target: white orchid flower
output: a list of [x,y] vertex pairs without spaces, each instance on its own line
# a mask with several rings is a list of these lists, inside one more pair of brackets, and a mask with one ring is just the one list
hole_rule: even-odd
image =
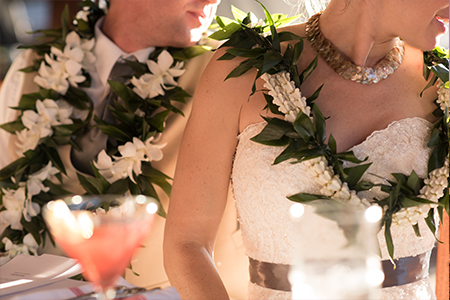
[[45,167],[38,171],[30,175],[29,175],[28,179],[26,183],[28,194],[28,199],[31,199],[32,196],[37,195],[42,191],[44,192],[48,192],[50,187],[46,187],[42,182],[48,179],[51,180],[55,174],[59,173],[58,169],[52,166],[52,162],[50,160],[49,163]]
[[[42,62],[37,75],[34,79],[34,82],[40,86],[47,89],[52,89],[61,94],[65,94],[69,87],[69,83],[73,86],[78,87],[78,84],[86,80],[85,76],[83,76],[81,70],[83,65],[74,59],[61,59],[55,60],[49,55],[45,53],[45,61],[49,66]],[[53,52],[62,52],[58,49],[53,47]],[[76,53],[71,53],[71,55],[76,55]]]
[[145,148],[147,157],[149,161],[160,161],[163,157],[163,152],[160,150],[167,145],[165,144],[167,143],[160,145],[152,144],[152,141],[154,141],[154,137],[151,137],[145,141]]
[[141,168],[142,164],[142,161],[157,161],[162,159],[163,155],[161,149],[166,145],[157,145],[150,143],[155,139],[151,137],[144,142],[134,136],[132,142],[128,142],[124,145],[118,147],[121,156],[114,156],[114,161],[108,156],[104,150],[100,152],[94,165],[98,168],[100,173],[111,183],[119,179],[125,178],[129,177],[135,184],[133,173],[139,176],[142,172]]
[[185,71],[183,68],[184,64],[182,62],[178,62],[174,67],[171,67],[174,61],[173,58],[168,51],[164,50],[159,55],[156,62],[152,60],[147,60],[147,65],[151,73],[147,73],[143,75],[138,79],[135,77],[131,78],[131,83],[135,86],[132,90],[144,99],[148,97],[151,98],[165,94],[164,90],[167,90],[178,84],[174,79],[174,77],[180,77]]
[[9,238],[5,237],[2,241],[5,245],[5,249],[7,253],[7,255],[0,258],[0,265],[4,264],[16,256],[20,254],[21,255],[30,255],[30,251],[33,255],[37,255],[38,244],[36,242],[30,233],[29,233],[24,237],[23,242],[23,244],[13,244],[11,240]]
[[18,230],[22,230],[23,228],[22,224],[20,223],[23,211],[24,211],[26,196],[25,191],[25,187],[20,187],[16,190],[6,189],[2,189],[3,193],[4,193],[3,198],[3,205],[6,210],[0,212],[0,223],[6,223],[10,225],[11,229]]
[[93,162],[95,166],[99,171],[102,176],[110,183],[112,183],[118,180],[123,178],[121,174],[119,174],[113,173],[112,166],[113,168],[113,163],[111,157],[107,155],[105,150],[103,150],[98,154],[97,159],[98,160]]
[[35,126],[31,129],[24,129],[20,132],[16,132],[16,136],[18,140],[15,144],[18,148],[16,152],[19,156],[23,156],[23,153],[29,150],[34,150],[37,146],[41,137],[41,130],[42,129],[37,126]]
[[[69,83],[67,79],[69,75],[63,71],[66,71],[62,63],[54,61],[56,62],[48,66],[44,63],[46,62],[42,62],[38,71],[38,75],[34,78],[34,82],[41,87],[45,89],[51,89],[61,94],[66,94],[69,87]],[[46,54],[46,60],[50,61],[52,59]]]
[[42,100],[37,100],[36,105],[37,112],[30,110],[25,110],[21,118],[23,125],[27,128],[15,133],[19,141],[16,144],[18,148],[17,153],[21,156],[25,151],[35,149],[38,144],[40,139],[44,137],[51,136],[53,133],[51,126],[66,124],[72,124],[73,122],[70,116],[72,115],[73,107],[69,105],[66,101],[60,100],[56,101],[49,99]]
[[79,76],[78,72],[82,67],[86,69],[92,69],[92,65],[96,60],[96,58],[92,51],[95,44],[95,39],[93,38],[89,40],[80,38],[80,37],[74,30],[67,35],[65,40],[66,44],[63,51],[55,47],[51,47],[51,53],[55,55],[58,61],[66,62],[66,68],[72,68],[72,73],[68,70],[70,75],[71,74],[76,72]]

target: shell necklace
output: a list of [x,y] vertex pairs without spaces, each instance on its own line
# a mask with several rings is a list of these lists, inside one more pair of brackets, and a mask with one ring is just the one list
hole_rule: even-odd
[[405,53],[403,41],[397,38],[394,48],[379,62],[373,67],[368,67],[358,66],[343,57],[331,43],[322,34],[319,27],[319,19],[322,13],[321,12],[312,16],[306,23],[306,34],[313,48],[335,72],[346,79],[349,79],[355,82],[368,85],[375,83],[387,78],[390,75],[401,65]]

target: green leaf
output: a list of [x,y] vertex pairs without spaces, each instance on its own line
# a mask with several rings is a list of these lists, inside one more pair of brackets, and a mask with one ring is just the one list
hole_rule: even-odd
[[311,137],[315,135],[314,129],[314,125],[310,118],[307,115],[300,111],[293,125],[295,130],[307,143],[310,141]]
[[12,134],[14,134],[18,131],[21,131],[26,128],[25,127],[20,120],[15,120],[17,121],[14,121],[0,125],[0,129],[1,128]]
[[361,163],[368,159],[366,157],[366,159],[362,161],[357,158],[352,151],[348,151],[348,152],[337,153],[333,155],[335,158],[355,163]]
[[241,25],[240,25],[237,23],[230,23],[220,30],[215,32],[210,35],[209,34],[209,38],[220,41],[223,40],[228,39],[236,32],[240,30],[241,30]]
[[389,256],[392,262],[393,263],[394,263],[393,259],[394,255],[394,246],[392,238],[391,230],[390,229],[392,221],[392,216],[390,213],[389,215],[385,217],[385,233],[384,233],[388,251]]
[[348,183],[350,189],[353,189],[361,178],[364,173],[365,173],[372,163],[366,163],[368,164],[359,165],[352,167],[343,169],[347,175],[345,178],[341,178],[341,180],[346,180],[344,181]]
[[252,141],[260,143],[263,142],[269,141],[278,140],[283,137],[288,130],[292,128],[292,126],[290,123],[280,119],[276,118],[266,118],[267,124],[259,134],[251,138]]
[[413,196],[408,196],[410,197],[401,197],[400,202],[401,202],[401,206],[405,208],[412,207],[414,207],[427,204],[436,204],[435,202],[425,199]]
[[167,116],[170,112],[170,110],[165,110],[147,119],[147,122],[154,127],[155,127],[157,131],[162,132],[163,132],[164,128],[165,120]]
[[268,94],[264,93],[263,94],[264,96],[267,104],[265,108],[263,109],[269,108],[270,112],[277,115],[284,115],[283,113],[279,111],[279,106],[273,103],[273,97]]
[[261,48],[247,49],[235,48],[231,48],[226,50],[227,52],[228,53],[234,56],[240,57],[253,58],[257,58],[263,55],[266,51],[266,50]]
[[118,96],[124,100],[128,100],[129,99],[131,95],[130,90],[131,92],[131,89],[121,82],[117,81],[108,80],[108,82],[111,88]]
[[307,98],[306,103],[307,101],[308,105],[312,105],[310,104],[313,103],[313,101],[317,99],[323,87],[323,83],[311,96]]
[[299,160],[296,162],[301,162],[309,159],[325,155],[325,152],[323,148],[311,148],[313,149],[308,149],[296,151],[293,155],[292,158],[295,158]]
[[269,25],[272,37],[272,45],[273,49],[279,52],[281,48],[280,41],[272,16],[266,8],[260,1],[256,0],[262,7],[265,13],[267,22]]
[[294,40],[298,40],[302,41],[303,39],[303,38],[291,32],[287,31],[283,31],[278,33],[280,42],[282,42]]
[[438,78],[442,80],[442,82],[448,82],[449,80],[449,69],[441,64],[440,64],[432,67],[431,70]]
[[225,79],[226,80],[230,78],[233,78],[238,77],[244,74],[248,71],[254,67],[254,62],[253,60],[247,59],[240,63],[239,66],[232,70]]
[[280,155],[276,157],[273,164],[275,165],[294,157],[299,152],[305,150],[309,150],[308,146],[302,139],[298,139],[290,142],[290,143]]
[[423,182],[423,179],[422,181],[414,170],[413,170],[411,174],[408,178],[406,183],[407,187],[411,189],[414,193],[416,195],[418,194],[422,186]]
[[448,153],[448,144],[446,143],[441,143],[433,148],[432,152],[429,159],[428,166],[428,172],[430,172],[436,169],[440,168],[444,165],[445,159]]
[[86,177],[79,173],[77,173],[77,176],[80,183],[82,187],[83,187],[87,194],[97,195],[98,194],[102,194],[102,186],[99,181],[98,178],[90,178]]
[[420,229],[418,223],[415,224],[411,226],[413,227],[413,228],[416,235],[416,236],[420,238],[421,236]]
[[178,52],[173,53],[172,55],[175,60],[181,60],[185,61],[188,60],[212,50],[212,47],[204,45],[195,45],[186,48]]
[[[171,180],[173,179],[157,169],[153,168],[150,163],[146,162],[142,164],[142,174],[147,177],[154,179],[163,180],[167,182],[167,180]],[[170,188],[171,190],[170,183],[168,187],[164,182],[164,187],[160,185],[166,193],[170,194]],[[167,190],[164,190],[164,188],[167,188]]]
[[308,203],[315,200],[322,199],[331,200],[331,198],[326,196],[313,194],[305,193],[300,193],[287,197],[289,200],[300,203]]
[[[278,28],[280,28],[290,24],[296,20],[300,17],[300,15],[296,15],[288,18],[284,18],[275,22],[275,26]],[[296,36],[295,38],[293,37],[290,39],[288,40],[294,40],[298,38],[300,39],[300,37]],[[281,37],[280,38],[280,42],[282,42]]]
[[120,179],[112,183],[105,193],[110,194],[122,194],[126,193],[129,189],[129,184],[130,180],[127,178],[123,179]]
[[38,245],[40,245],[42,242],[40,234],[39,230],[43,227],[39,225],[39,222],[37,218],[35,217],[32,218],[30,222],[25,221],[25,220],[22,215],[21,223],[23,226],[24,230],[25,230],[32,234],[33,237]]
[[60,185],[56,184],[55,184],[49,180],[45,180],[44,182],[45,186],[49,187],[50,188],[49,193],[53,195],[63,196],[64,195],[68,195],[72,194],[72,193],[62,188]]
[[49,159],[52,163],[52,165],[58,169],[58,170],[64,174],[67,174],[65,168],[65,167],[59,155],[58,151],[54,148],[47,147],[43,147],[43,150],[46,152]]
[[328,141],[328,145],[330,149],[331,153],[331,154],[335,155],[337,150],[337,146],[336,141],[332,134],[331,133]]
[[318,55],[316,55],[316,56],[311,62],[308,66],[300,75],[300,83],[302,83],[306,81],[306,80],[317,66],[318,60]]
[[261,75],[269,71],[276,66],[283,60],[283,56],[278,52],[269,52],[264,54],[263,66],[261,70],[260,71],[260,75]]
[[316,133],[315,136],[316,140],[319,145],[323,145],[324,142],[326,138],[326,128],[325,119],[318,106],[319,105],[313,105],[312,108],[313,115],[314,127]]
[[436,238],[436,226],[434,218],[434,209],[430,209],[426,218],[425,217],[425,221],[430,230]]

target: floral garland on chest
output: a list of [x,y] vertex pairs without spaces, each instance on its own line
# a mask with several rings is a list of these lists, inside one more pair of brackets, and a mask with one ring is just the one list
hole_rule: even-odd
[[[96,60],[93,50],[96,42],[94,31],[96,22],[106,14],[107,8],[103,9],[90,0],[85,0],[73,21],[73,30],[70,26],[68,8],[62,14],[62,29],[36,31],[44,35],[47,42],[24,47],[35,52],[37,58],[32,65],[19,71],[38,74],[33,79],[39,89],[37,93],[23,94],[16,108],[21,114],[15,121],[1,125],[1,128],[17,136],[20,158],[0,170],[0,250],[2,254],[0,265],[18,254],[37,254],[38,246],[43,246],[47,237],[53,242],[41,215],[41,207],[53,199],[72,193],[63,189],[62,184],[66,169],[58,153],[58,148],[65,145],[81,150],[78,137],[92,129],[93,124],[115,142],[101,151],[96,162],[91,163],[94,175],[90,177],[77,173],[79,183],[87,194],[142,194],[159,199],[154,185],[158,186],[170,196],[170,177],[153,167],[151,162],[163,159],[162,145],[156,144],[157,138],[163,133],[167,116],[171,112],[184,115],[172,102],[184,103],[189,94],[178,86],[177,80],[184,72],[184,65],[186,61],[209,50],[208,46],[197,45],[183,49],[173,48],[157,48],[150,54],[146,63],[124,61],[134,71],[127,84],[116,81],[108,81],[115,97],[108,107],[114,119],[109,123],[93,115],[93,102],[84,90],[91,86],[91,76],[96,70],[92,67]],[[166,216],[161,205],[159,215]]]
[[[449,167],[449,141],[448,137],[449,123],[449,95],[448,50],[438,47],[432,51],[424,52],[424,78],[429,81],[424,90],[433,86],[438,86],[436,109],[433,113],[438,119],[433,125],[428,145],[431,153],[428,164],[428,178],[420,178],[414,171],[410,174],[392,174],[393,180],[387,180],[388,184],[377,184],[361,179],[371,164],[360,160],[351,152],[337,153],[335,140],[331,134],[326,144],[325,118],[314,101],[319,95],[322,86],[309,98],[303,97],[300,87],[317,66],[318,55],[300,75],[296,65],[303,50],[303,38],[286,31],[277,32],[276,28],[286,23],[285,16],[278,14],[271,15],[263,6],[267,20],[258,22],[252,13],[246,14],[234,8],[233,12],[236,20],[218,19],[218,23],[222,29],[209,36],[219,40],[227,40],[221,47],[230,47],[220,59],[229,60],[240,57],[245,59],[226,78],[238,77],[254,67],[257,71],[256,79],[261,78],[266,81],[264,95],[267,102],[266,108],[283,118],[263,118],[267,123],[262,131],[250,140],[269,146],[285,147],[283,152],[275,159],[274,165],[285,161],[292,163],[304,163],[316,173],[316,182],[322,187],[319,194],[297,193],[286,198],[295,202],[310,204],[317,200],[326,201],[333,205],[347,204],[368,206],[377,205],[383,209],[382,224],[390,258],[394,261],[394,246],[391,233],[391,225],[412,225],[416,234],[420,238],[419,220],[423,218],[434,235],[437,229],[434,218],[436,210],[442,221],[444,210],[449,214],[449,194],[448,189]],[[357,192],[369,190],[374,187],[381,188],[387,197],[380,199],[366,199],[358,196]],[[281,42],[294,41],[296,44],[289,44],[283,54],[281,50]],[[349,162],[354,165],[346,168],[344,162]],[[251,93],[256,93],[255,84]]]

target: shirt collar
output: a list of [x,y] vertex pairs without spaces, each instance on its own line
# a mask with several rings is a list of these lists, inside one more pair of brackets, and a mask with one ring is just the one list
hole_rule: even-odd
[[104,17],[103,17],[95,24],[95,31],[96,43],[93,52],[96,57],[96,69],[100,79],[103,84],[106,85],[109,75],[113,67],[117,60],[121,57],[125,58],[133,54],[140,62],[145,62],[148,58],[149,54],[154,51],[155,47],[150,47],[132,52],[133,53],[128,53],[124,51],[119,47],[102,32],[101,27],[103,23]]

